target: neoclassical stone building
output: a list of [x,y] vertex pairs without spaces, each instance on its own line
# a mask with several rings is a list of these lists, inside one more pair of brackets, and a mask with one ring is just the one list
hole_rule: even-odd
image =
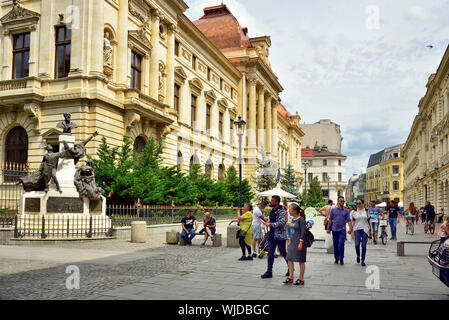
[[414,202],[418,206],[423,206],[426,201],[431,201],[438,211],[443,207],[447,213],[449,209],[449,48],[448,46],[436,74],[431,75],[426,86],[427,92],[418,105],[419,111],[413,123],[410,133],[403,149],[404,159],[404,205]]
[[[72,118],[79,126],[73,133],[77,141],[84,140],[97,130],[111,146],[121,145],[125,134],[134,141],[134,148],[139,152],[151,137],[163,139],[165,147],[164,160],[165,165],[177,165],[187,171],[193,163],[201,164],[210,177],[219,178],[228,167],[236,165],[238,160],[238,146],[234,123],[240,115],[248,122],[245,143],[245,177],[254,175],[256,148],[263,147],[284,167],[289,160],[300,175],[300,153],[302,132],[299,123],[299,115],[291,116],[283,107],[279,107],[279,94],[282,88],[271,68],[268,56],[271,42],[269,37],[249,38],[247,29],[242,28],[225,5],[205,9],[205,17],[193,23],[184,14],[188,4],[181,0],[97,0],[93,1],[71,0],[5,0],[0,5],[0,156],[3,162],[23,163],[27,161],[34,167],[38,165],[48,143],[58,148],[58,135],[62,132],[55,127],[64,112],[71,112]],[[222,27],[221,19],[234,21],[234,28],[223,45],[209,31]],[[100,142],[98,138],[88,145],[88,154],[94,156]]]

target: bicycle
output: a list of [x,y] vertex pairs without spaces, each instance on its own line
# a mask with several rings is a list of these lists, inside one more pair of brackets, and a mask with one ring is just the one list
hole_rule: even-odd
[[414,233],[414,217],[412,216],[406,216],[406,222],[407,220],[406,229],[406,234],[410,234],[413,235]]
[[386,219],[380,219],[379,222],[379,228],[381,228],[381,230],[380,237],[383,245],[386,245],[387,243],[388,235],[386,231],[386,229],[388,225],[388,220]]

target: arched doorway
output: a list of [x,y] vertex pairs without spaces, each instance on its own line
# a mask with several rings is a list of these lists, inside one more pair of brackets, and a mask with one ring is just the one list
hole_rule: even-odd
[[213,164],[211,160],[209,160],[211,159],[207,160],[205,167],[205,173],[208,177],[212,179],[213,177]]
[[197,156],[196,155],[192,155],[194,156],[191,156],[189,165],[189,169],[191,172],[194,167],[195,166],[199,165],[199,160]]
[[219,180],[223,179],[225,170],[225,168],[223,164],[220,164],[218,168],[218,180]]

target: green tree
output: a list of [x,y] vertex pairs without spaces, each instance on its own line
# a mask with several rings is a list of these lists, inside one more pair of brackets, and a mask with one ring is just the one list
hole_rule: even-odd
[[275,188],[277,184],[275,174],[273,169],[272,160],[267,157],[265,150],[261,149],[260,148],[259,153],[260,158],[257,158],[256,177],[253,177],[253,181],[255,185],[257,192],[263,192]]
[[310,181],[309,189],[307,192],[307,197],[306,201],[308,207],[312,206],[314,207],[318,207],[324,205],[324,201],[323,194],[320,182],[319,182],[317,177],[315,176],[311,182]]
[[292,200],[296,201],[300,201],[300,194],[298,188],[298,182],[294,171],[294,167],[289,162],[287,166],[283,171],[284,171],[280,181],[282,189],[296,196],[298,198]]
[[[234,167],[229,167],[226,171],[222,180],[224,185],[224,191],[226,194],[226,200],[225,202],[227,206],[232,206],[230,205],[238,206],[240,198],[239,195],[239,179],[238,174]],[[250,203],[254,196],[251,186],[247,179],[242,179],[242,203]]]

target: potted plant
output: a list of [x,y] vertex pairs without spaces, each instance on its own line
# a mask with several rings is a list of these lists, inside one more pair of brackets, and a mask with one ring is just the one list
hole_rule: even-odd
[[180,233],[177,231],[172,229],[172,230],[166,232],[166,243],[169,244],[178,244],[180,236]]

